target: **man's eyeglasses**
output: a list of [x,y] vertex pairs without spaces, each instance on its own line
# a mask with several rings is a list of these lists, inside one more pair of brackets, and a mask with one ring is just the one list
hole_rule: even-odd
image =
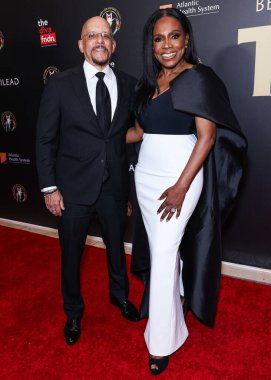
[[92,31],[85,34],[81,37],[82,39],[86,37],[89,40],[96,40],[99,36],[103,38],[104,40],[108,41],[112,39],[112,35],[107,32],[94,32]]

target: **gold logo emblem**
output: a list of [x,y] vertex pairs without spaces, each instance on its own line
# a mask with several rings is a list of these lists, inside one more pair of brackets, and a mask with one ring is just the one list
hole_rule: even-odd
[[112,30],[113,37],[120,29],[121,25],[121,17],[119,12],[116,8],[108,7],[107,6],[100,14],[100,16],[104,18],[109,24]]

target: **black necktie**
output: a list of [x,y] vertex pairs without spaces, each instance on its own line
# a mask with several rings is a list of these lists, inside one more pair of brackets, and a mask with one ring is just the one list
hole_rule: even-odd
[[105,75],[103,72],[99,72],[95,74],[98,78],[98,81],[96,87],[96,112],[99,123],[105,135],[106,133],[107,135],[111,122],[111,102],[109,92],[106,85],[103,80]]

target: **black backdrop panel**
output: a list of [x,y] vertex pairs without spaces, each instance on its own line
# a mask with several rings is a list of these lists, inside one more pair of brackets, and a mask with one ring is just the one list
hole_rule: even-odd
[[[28,0],[23,2],[8,1],[2,4],[0,18],[0,90],[1,94],[0,109],[1,124],[0,129],[0,217],[53,227],[57,226],[57,220],[45,210],[38,186],[35,165],[35,128],[40,96],[47,76],[58,70],[63,70],[82,62],[82,56],[78,50],[77,43],[83,21],[92,16],[97,15],[106,10],[108,16],[112,15],[112,29],[116,27],[116,15],[121,21],[120,30],[116,32],[117,50],[111,61],[118,68],[139,77],[142,68],[141,57],[142,28],[148,16],[162,5],[168,4],[157,1],[106,1],[92,2],[84,0],[69,3],[59,0],[49,0],[45,2]],[[192,1],[175,1],[172,6],[177,7],[188,15],[193,26],[198,50],[202,62],[213,67],[227,85],[233,107],[249,142],[249,152],[248,169],[243,182],[237,206],[224,228],[224,260],[267,268],[271,268],[271,259],[270,255],[271,239],[270,226],[271,204],[269,197],[271,190],[270,162],[271,138],[270,121],[271,117],[270,96],[271,68],[271,3],[267,0],[194,0]],[[133,172],[136,162],[135,148],[129,145],[131,183],[133,184]],[[132,216],[126,235],[126,241],[131,241],[134,218]],[[100,235],[95,215],[90,233]]]

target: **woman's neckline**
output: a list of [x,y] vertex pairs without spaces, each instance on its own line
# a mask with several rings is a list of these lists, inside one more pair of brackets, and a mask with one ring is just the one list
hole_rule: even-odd
[[156,96],[150,99],[153,100],[154,100],[158,98],[165,93],[170,90],[170,83],[172,82],[179,77],[184,73],[192,69],[196,68],[199,64],[196,64],[194,65],[189,68],[187,68],[182,71],[174,78],[169,82],[169,87],[168,87]]
[[158,98],[165,93],[170,90],[170,87],[167,87],[166,89],[161,92],[156,96],[152,98],[150,99],[153,100],[154,100]]

